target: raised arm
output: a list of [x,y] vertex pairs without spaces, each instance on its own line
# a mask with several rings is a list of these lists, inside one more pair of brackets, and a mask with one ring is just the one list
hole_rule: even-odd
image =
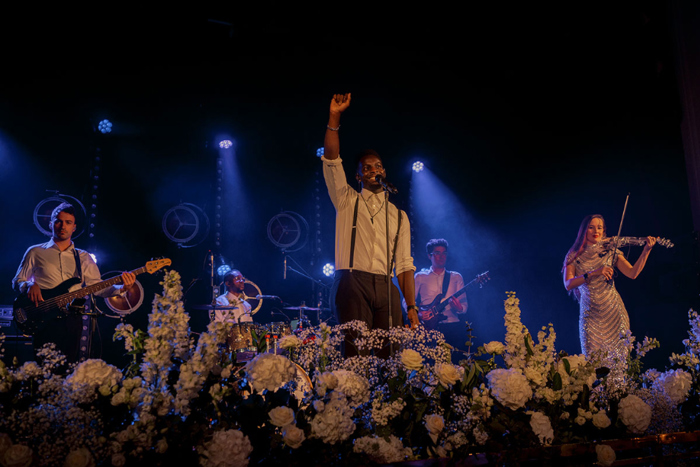
[[324,142],[324,156],[326,159],[333,160],[339,158],[339,141],[338,130],[340,127],[340,118],[342,113],[349,107],[351,99],[351,93],[345,94],[335,94],[331,100],[329,116]]
[[618,258],[616,265],[617,267],[623,274],[631,279],[636,279],[643,270],[651,250],[656,242],[656,237],[647,237],[647,241],[641,254],[633,266],[621,255]]

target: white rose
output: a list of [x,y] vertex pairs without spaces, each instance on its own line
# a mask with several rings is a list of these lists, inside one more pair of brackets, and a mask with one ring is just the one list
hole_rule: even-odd
[[598,463],[603,466],[611,466],[616,460],[616,456],[615,452],[611,446],[607,445],[596,445],[596,451]]
[[297,347],[301,345],[300,339],[295,335],[288,335],[281,338],[278,344],[280,348],[288,350]]
[[401,361],[404,366],[409,370],[420,370],[423,366],[423,357],[417,351],[410,349],[404,349],[401,353]]
[[444,429],[445,425],[444,419],[441,415],[434,414],[424,416],[426,429],[433,435],[438,435]]
[[79,449],[71,451],[67,456],[64,463],[64,467],[95,467],[95,461],[92,455],[88,449],[84,448],[79,448]]
[[10,436],[5,433],[0,433],[0,459],[2,456],[9,447],[12,446],[12,442]]
[[24,445],[15,444],[7,449],[0,460],[0,464],[4,467],[28,467],[31,465],[33,458],[33,454],[32,449]]
[[160,454],[162,454],[166,452],[168,448],[168,444],[166,439],[162,439],[158,440],[156,444],[156,452]]
[[584,416],[578,415],[574,420],[574,422],[581,426],[585,424],[586,423],[586,419]]
[[622,399],[619,404],[619,416],[622,421],[632,433],[640,434],[647,430],[648,427],[651,420],[652,412],[651,407],[640,398],[634,395],[629,395]]
[[126,458],[124,454],[125,453],[120,452],[116,453],[111,456],[111,464],[115,467],[122,467],[124,466],[126,462]]
[[314,408],[317,412],[321,412],[324,410],[325,406],[324,402],[320,400],[317,400],[313,402],[313,406]]
[[294,423],[294,413],[292,409],[288,407],[277,407],[270,410],[269,415],[272,424],[279,427],[283,427],[290,424]]
[[286,445],[293,449],[296,449],[301,446],[301,445],[305,439],[304,431],[294,425],[291,424],[284,427],[283,432],[283,439]]
[[611,425],[611,421],[604,411],[600,411],[593,415],[592,420],[593,423],[597,428],[602,429],[609,427]]
[[493,341],[484,345],[485,352],[496,355],[501,355],[505,351],[505,347],[504,344],[498,341]]
[[443,387],[448,388],[456,383],[460,378],[460,373],[454,365],[447,363],[442,364],[435,364],[435,373],[438,380]]

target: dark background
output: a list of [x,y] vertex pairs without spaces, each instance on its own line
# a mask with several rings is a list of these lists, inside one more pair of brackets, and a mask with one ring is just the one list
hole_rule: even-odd
[[[448,267],[461,272],[467,280],[488,269],[492,280],[482,289],[469,292],[470,316],[477,344],[504,338],[502,301],[509,290],[518,292],[525,323],[534,334],[550,321],[556,327],[558,348],[578,354],[578,306],[562,287],[561,264],[584,216],[595,212],[606,216],[609,234],[616,234],[627,192],[630,197],[622,235],[658,235],[675,241],[674,249],[655,248],[642,275],[635,282],[621,276],[616,283],[628,309],[634,334],[659,338],[663,348],[648,356],[651,366],[664,367],[671,352],[682,352],[689,307],[698,305],[697,255],[680,129],[681,107],[676,76],[671,6],[665,1],[561,3],[554,6],[470,5],[374,10],[371,5],[339,4],[303,11],[295,4],[259,3],[255,6],[146,12],[117,7],[101,12],[8,18],[0,107],[0,192],[5,236],[0,248],[0,270],[7,283],[0,291],[0,303],[11,304],[14,296],[9,284],[27,246],[47,241],[33,224],[33,209],[52,189],[90,204],[97,149],[101,158],[95,237],[80,236],[75,244],[97,253],[102,272],[138,268],[153,256],[169,256],[186,286],[196,280],[186,296],[195,332],[205,329],[206,314],[190,307],[210,302],[208,251],[220,252],[265,293],[281,296],[287,304],[316,303],[319,286],[292,271],[283,279],[283,253],[268,239],[267,222],[282,210],[296,212],[309,222],[309,241],[287,261],[327,284],[319,266],[333,260],[334,211],[326,193],[315,152],[322,144],[330,96],[336,92],[353,92],[353,102],[342,121],[341,153],[349,163],[358,151],[371,146],[384,156],[389,177],[401,191],[394,201],[411,214],[416,267],[430,266],[423,247],[431,236],[446,237],[451,243]],[[209,237],[193,248],[178,248],[162,231],[162,215],[178,203],[191,203],[203,209],[213,224]],[[215,247],[217,137],[225,132],[233,138],[240,179],[222,205],[222,247]],[[420,158],[451,193],[454,202],[437,205],[430,215],[415,210],[409,196],[431,196],[420,184],[411,184],[410,163]],[[146,303],[126,320],[145,329],[152,295],[160,290],[157,276],[139,276],[146,290]],[[104,355],[120,354],[110,340],[117,319],[101,320]],[[94,130],[103,117],[114,122],[114,132],[104,136]],[[257,319],[272,321],[273,303],[265,302]],[[633,263],[641,248],[625,250]]]

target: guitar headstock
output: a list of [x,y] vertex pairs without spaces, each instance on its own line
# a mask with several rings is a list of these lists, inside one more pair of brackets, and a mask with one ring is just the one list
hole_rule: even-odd
[[668,248],[674,247],[674,245],[669,239],[663,238],[658,238],[657,236],[657,244],[665,247]]
[[146,262],[145,268],[148,273],[151,274],[167,266],[171,266],[171,260],[167,258],[160,259],[154,260]]
[[476,282],[479,283],[480,287],[490,279],[489,275],[489,271],[487,271],[477,275],[475,279]]

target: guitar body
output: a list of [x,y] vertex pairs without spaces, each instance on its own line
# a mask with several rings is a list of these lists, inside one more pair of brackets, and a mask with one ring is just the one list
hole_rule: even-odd
[[436,330],[440,322],[447,321],[451,323],[455,323],[459,322],[459,319],[453,312],[445,307],[450,303],[446,300],[444,300],[444,294],[438,294],[429,305],[418,306],[422,316],[426,316],[422,320],[424,327],[429,330]]
[[[43,328],[50,322],[66,314],[66,310],[65,306],[42,306],[40,301],[39,306],[35,306],[26,293],[21,293],[15,300],[13,304],[13,318],[17,326],[23,334],[32,335]],[[41,289],[42,296],[45,301],[69,293],[70,288],[80,283],[80,279],[75,277],[65,281],[52,289]]]

